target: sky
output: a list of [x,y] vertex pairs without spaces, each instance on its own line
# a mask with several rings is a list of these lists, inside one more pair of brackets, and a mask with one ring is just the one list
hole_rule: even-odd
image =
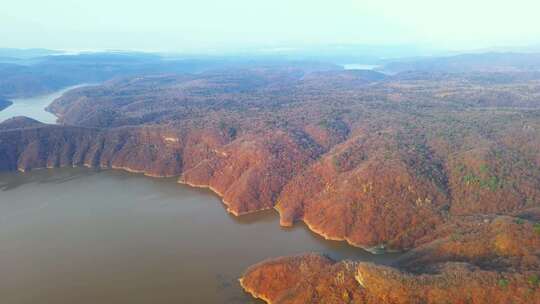
[[288,48],[323,45],[348,44],[391,45],[420,45],[443,49],[475,49],[504,46],[540,45],[540,0],[454,0],[450,1],[424,0],[183,0],[3,0],[0,16],[0,47],[65,49],[70,50],[92,50],[111,49],[182,52],[255,48]]

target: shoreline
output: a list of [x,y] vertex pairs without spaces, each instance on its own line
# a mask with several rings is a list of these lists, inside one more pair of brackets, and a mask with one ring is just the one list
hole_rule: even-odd
[[[83,83],[64,87],[57,90],[44,92],[40,94],[29,96],[21,96],[14,98],[7,99],[8,104],[4,107],[0,106],[0,123],[6,120],[19,116],[24,116],[35,120],[45,124],[58,125],[58,120],[62,117],[50,109],[50,105],[57,99],[61,97],[68,92],[75,89],[96,85],[92,83]],[[19,102],[24,106],[27,101],[38,101],[41,99],[47,99],[47,103],[39,102],[31,107],[37,111],[40,107],[38,112],[31,114],[17,113],[18,109],[12,110]],[[15,111],[15,113],[7,114],[3,111]],[[43,118],[44,115],[51,117]],[[2,117],[6,115],[13,115],[11,116]],[[41,115],[43,117],[37,117]],[[39,115],[32,115],[37,114]]]
[[[94,166],[85,163],[80,165],[53,166],[39,167],[26,169],[22,168],[18,168],[15,170],[25,174],[34,170],[70,168],[85,168],[103,170],[113,170],[122,171],[133,174],[137,174],[152,178],[178,178],[176,183],[194,188],[205,189],[210,191],[219,198],[221,202],[226,206],[225,210],[229,213],[237,217],[270,210],[274,209],[278,214],[278,216],[281,220],[281,213],[277,204],[272,207],[245,212],[238,212],[231,209],[231,203],[224,199],[224,194],[213,187],[209,185],[201,184],[197,184],[186,181],[181,178],[182,174],[164,175],[150,173],[144,170],[133,169],[125,166]],[[374,255],[399,252],[397,251],[388,250],[381,252],[378,246],[368,247],[355,243],[347,237],[332,237],[320,229],[313,226],[310,222],[303,218],[301,218],[294,222],[290,225],[282,225],[280,222],[280,227],[292,227],[296,224],[295,222],[300,222],[306,226],[310,232],[311,232],[327,241],[344,242],[349,246],[360,249]]]
[[248,294],[255,299],[258,299],[263,301],[267,303],[268,304],[272,304],[272,303],[269,299],[262,295],[257,293],[253,290],[249,288],[247,288],[244,284],[244,280],[243,275],[242,277],[238,279],[240,285],[244,292]]
[[[210,185],[192,183],[184,180],[181,174],[170,175],[170,176],[152,173],[142,170],[130,168],[126,166],[93,166],[87,163],[82,163],[82,164],[59,166],[48,166],[41,168],[31,168],[27,169],[21,168],[16,168],[19,172],[24,173],[35,170],[69,168],[85,168],[99,170],[106,170],[126,172],[130,174],[140,175],[151,178],[177,178],[176,183],[194,188],[205,189],[210,191],[219,198],[222,203],[226,206],[226,211],[231,214],[237,217],[252,213],[261,212],[265,210],[273,209],[277,212],[277,216],[281,219],[281,214],[277,204],[270,208],[268,208],[240,213],[233,210],[232,211],[230,202],[224,199],[224,194],[220,191]],[[384,253],[386,252],[375,252],[367,248],[354,244],[347,238],[339,238],[330,236],[321,230],[315,227],[308,221],[302,218],[302,219],[297,220],[302,222],[308,228],[309,232],[314,234],[316,237],[320,237],[326,241],[345,242],[347,246],[350,246],[374,255]],[[238,279],[239,284],[243,291],[254,299],[258,299],[268,304],[272,304],[272,302],[266,297],[247,287],[244,283],[244,271]],[[295,226],[295,222],[293,222],[289,227]]]
[[209,185],[197,184],[191,183],[181,179],[180,179],[176,182],[179,184],[186,185],[194,188],[205,189],[209,190],[220,198],[221,202],[227,207],[226,211],[231,214],[238,217],[244,215],[253,214],[255,213],[273,209],[272,207],[268,208],[265,208],[252,211],[244,212],[237,212],[231,209],[231,203],[230,203],[224,199],[224,194],[223,194],[219,191],[213,187]]

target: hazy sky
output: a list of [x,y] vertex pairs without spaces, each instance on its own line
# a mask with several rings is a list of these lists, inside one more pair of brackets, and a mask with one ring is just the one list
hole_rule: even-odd
[[421,44],[440,48],[467,49],[496,46],[540,44],[540,0],[445,0],[263,0],[95,0],[4,0],[0,12],[0,47],[36,47],[66,49],[129,49],[183,51],[256,47],[280,47],[328,44]]

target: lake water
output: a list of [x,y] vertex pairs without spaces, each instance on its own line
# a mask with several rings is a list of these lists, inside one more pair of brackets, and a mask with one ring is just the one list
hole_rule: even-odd
[[0,303],[12,304],[51,303],[57,304],[182,303],[262,303],[252,299],[241,290],[237,280],[248,266],[267,258],[313,251],[327,254],[335,259],[348,258],[375,261],[383,263],[392,260],[397,255],[373,255],[339,242],[325,240],[314,234],[301,224],[286,229],[279,226],[277,212],[270,211],[239,217],[229,215],[217,197],[208,191],[177,184],[175,179],[157,179],[119,171],[98,171],[80,168],[38,170],[27,173],[0,173]]
[[52,124],[56,123],[56,116],[49,112],[45,111],[45,108],[57,98],[61,96],[66,92],[70,90],[85,85],[77,85],[49,94],[27,98],[12,99],[13,104],[3,110],[0,111],[0,122],[3,122],[4,120],[18,116],[24,116],[29,117],[44,123]]
[[381,67],[378,65],[360,64],[343,64],[343,68],[346,70],[372,70],[378,67]]

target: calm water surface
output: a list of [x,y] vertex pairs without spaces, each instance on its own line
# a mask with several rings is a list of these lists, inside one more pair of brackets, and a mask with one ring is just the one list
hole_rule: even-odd
[[346,70],[372,70],[381,66],[378,65],[362,64],[343,64],[343,68]]
[[70,87],[64,89],[50,94],[26,98],[12,99],[13,104],[5,109],[0,111],[0,122],[3,122],[4,120],[18,116],[24,116],[32,118],[43,123],[54,124],[57,118],[56,116],[49,112],[45,111],[45,108],[49,105],[56,99],[63,95],[66,92],[70,90],[85,85],[78,85]]
[[0,173],[0,302],[5,304],[48,303],[62,304],[177,303],[261,303],[252,299],[240,289],[237,279],[248,266],[266,258],[312,251],[325,253],[336,259],[349,258],[387,262],[396,256],[374,256],[340,242],[326,241],[310,232],[302,224],[290,229],[279,228],[277,213],[272,211],[236,218],[228,214],[218,198],[208,191],[176,184],[175,179],[157,179],[116,171],[95,171],[88,169],[55,169],[21,173]]

